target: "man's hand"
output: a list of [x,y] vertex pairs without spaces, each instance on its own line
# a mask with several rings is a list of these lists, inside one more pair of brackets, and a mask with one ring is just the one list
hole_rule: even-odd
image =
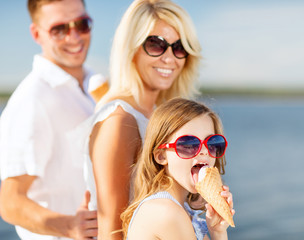
[[88,210],[88,206],[90,199],[90,192],[86,191],[84,200],[78,209],[76,213],[76,214],[71,221],[71,237],[76,240],[83,240],[92,239],[92,237],[97,237],[97,231],[98,233],[97,226],[98,226],[97,221],[97,211],[90,211]]

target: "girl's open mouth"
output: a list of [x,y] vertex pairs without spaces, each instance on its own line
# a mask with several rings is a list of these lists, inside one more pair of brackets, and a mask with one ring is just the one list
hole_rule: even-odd
[[198,174],[201,168],[208,167],[210,166],[206,163],[199,163],[195,165],[194,165],[191,170],[191,172],[194,183],[195,185],[198,181]]

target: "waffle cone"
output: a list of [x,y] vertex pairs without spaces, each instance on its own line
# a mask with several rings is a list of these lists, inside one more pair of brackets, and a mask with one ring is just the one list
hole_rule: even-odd
[[108,82],[105,82],[103,83],[99,86],[93,90],[92,90],[89,92],[91,96],[92,96],[96,103],[97,102],[98,102],[105,93],[109,90],[109,86]]
[[223,190],[222,186],[223,186],[222,182],[221,177],[217,168],[215,167],[212,167],[205,169],[206,173],[205,178],[198,182],[197,181],[196,188],[198,192],[215,210],[225,221],[227,221],[230,226],[235,227],[232,214],[231,215],[231,210],[227,202],[220,194]]

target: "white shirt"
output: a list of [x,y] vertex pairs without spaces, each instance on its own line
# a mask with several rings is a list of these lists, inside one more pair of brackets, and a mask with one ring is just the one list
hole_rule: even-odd
[[[23,80],[9,100],[1,116],[0,156],[1,166],[1,179],[27,174],[37,177],[28,191],[28,197],[43,206],[56,212],[74,215],[83,199],[85,190],[85,183],[83,177],[83,156],[75,154],[69,141],[69,132],[94,112],[94,102],[84,94],[78,84],[77,80],[56,65],[41,56],[35,55],[32,72]],[[19,235],[23,240],[48,239],[65,239],[49,236],[38,235],[16,226]],[[87,78],[93,74],[87,72]]]

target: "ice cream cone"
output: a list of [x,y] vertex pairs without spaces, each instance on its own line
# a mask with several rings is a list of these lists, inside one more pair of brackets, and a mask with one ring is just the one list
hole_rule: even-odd
[[98,102],[103,95],[108,91],[109,87],[107,82],[106,82],[100,86],[99,87],[95,89],[90,92],[91,95],[95,101],[96,102]]
[[91,77],[88,90],[90,94],[93,98],[96,103],[101,99],[101,97],[105,95],[105,94],[109,89],[109,84],[107,80],[101,75],[100,74],[96,74]]
[[196,188],[198,192],[215,210],[223,219],[227,221],[230,226],[235,227],[232,214],[231,215],[231,210],[226,200],[221,196],[221,192],[223,191],[222,185],[223,186],[222,182],[221,177],[217,168],[215,167],[211,167],[209,168],[204,168],[200,170],[198,183],[197,181],[196,186]]

